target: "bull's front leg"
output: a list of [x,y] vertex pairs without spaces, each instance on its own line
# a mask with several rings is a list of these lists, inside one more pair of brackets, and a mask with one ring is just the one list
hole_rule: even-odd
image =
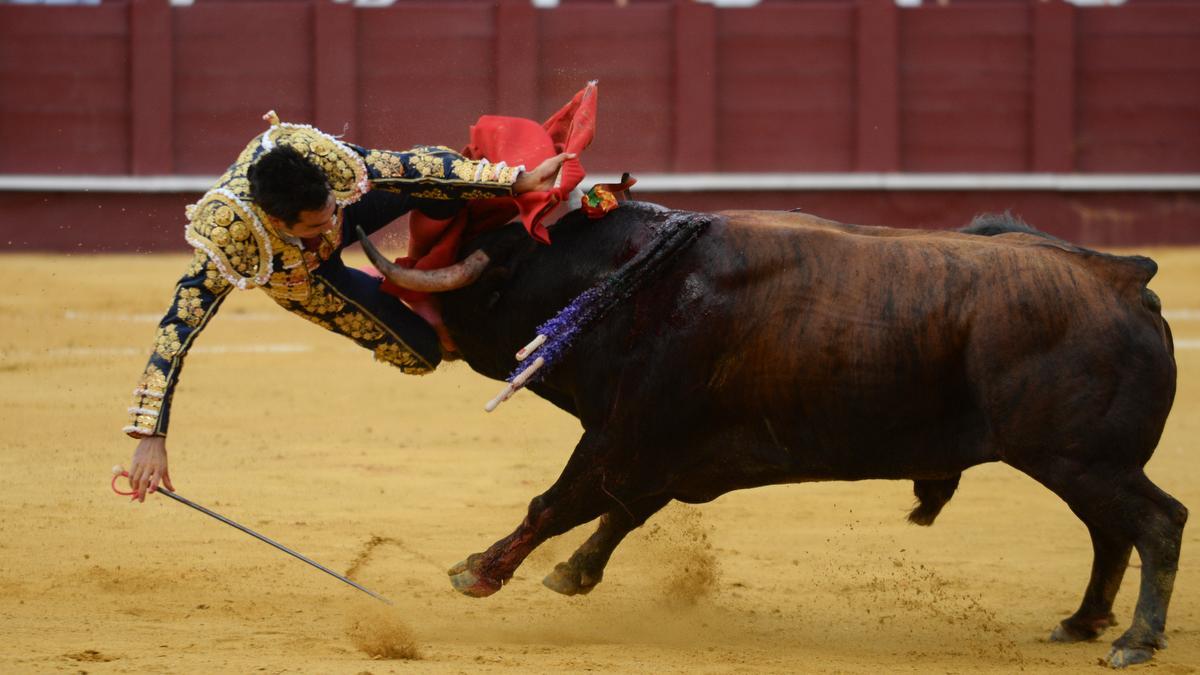
[[[472,555],[447,571],[456,590],[473,597],[486,597],[496,592],[509,580],[526,557],[542,542],[598,517],[611,509],[612,501],[604,493],[606,449],[596,434],[587,431],[581,439],[563,472],[551,488],[531,501],[526,517],[511,534],[495,543],[484,552]],[[614,489],[610,478],[608,490]]]

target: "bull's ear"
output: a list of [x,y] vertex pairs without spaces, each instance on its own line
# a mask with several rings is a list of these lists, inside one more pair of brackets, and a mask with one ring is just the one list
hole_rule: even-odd
[[506,287],[513,274],[512,270],[506,266],[490,266],[475,285],[481,288],[492,288],[484,304],[486,309],[491,310],[502,298]]

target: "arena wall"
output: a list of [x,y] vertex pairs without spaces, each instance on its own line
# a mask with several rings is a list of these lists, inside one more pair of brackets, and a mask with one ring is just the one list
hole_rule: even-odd
[[[1200,162],[1200,4],[1165,0],[1135,0],[1118,7],[1077,7],[1058,1],[968,0],[902,9],[889,0],[773,1],[743,10],[667,0],[616,4],[567,0],[555,9],[536,9],[524,0],[399,2],[384,8],[362,8],[326,0],[260,1],[198,0],[193,6],[171,6],[164,0],[107,1],[96,7],[0,6],[0,209],[0,240],[8,249],[154,249],[181,246],[182,206],[203,192],[204,177],[219,174],[273,108],[287,121],[311,123],[367,146],[400,148],[419,143],[463,145],[468,126],[483,113],[545,118],[591,78],[602,82],[597,140],[584,159],[589,171],[605,174],[710,176],[687,187],[644,191],[641,196],[683,208],[798,207],[838,219],[901,225],[956,226],[979,210],[1011,209],[1049,230],[1097,244],[1200,242],[1200,193],[1195,186]],[[1164,181],[1109,181],[1107,189],[995,188],[988,176],[1076,176],[1156,176]],[[921,189],[856,187],[855,175],[974,175]],[[722,190],[720,175],[762,173],[797,177],[788,188]],[[199,176],[175,194],[145,188],[163,176]],[[124,190],[64,177],[133,177]]]

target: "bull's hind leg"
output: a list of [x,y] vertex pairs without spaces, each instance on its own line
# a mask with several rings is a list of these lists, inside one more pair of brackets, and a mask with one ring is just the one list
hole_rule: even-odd
[[544,586],[564,595],[587,594],[602,580],[604,570],[614,550],[628,533],[640,526],[652,515],[669,503],[670,497],[654,496],[631,502],[602,516],[598,528],[572,555],[567,562],[559,563],[543,581]]
[[1158,488],[1140,471],[1130,488],[1137,500],[1130,504],[1131,524],[1136,530],[1134,544],[1142,561],[1141,580],[1132,626],[1114,643],[1108,659],[1111,666],[1118,667],[1144,662],[1152,658],[1154,651],[1166,647],[1165,626],[1168,607],[1178,566],[1183,528],[1187,519],[1187,509],[1179,502]]
[[1092,534],[1095,557],[1092,574],[1079,610],[1061,624],[1051,637],[1058,640],[1085,639],[1097,636],[1111,623],[1111,607],[1128,561],[1131,546],[1137,549],[1142,562],[1140,589],[1132,625],[1113,645],[1107,661],[1115,668],[1151,660],[1155,651],[1166,646],[1164,631],[1167,611],[1178,563],[1183,527],[1187,518],[1187,509],[1148,480],[1140,468],[1126,468],[1097,464],[1083,468],[1071,462],[1057,462],[1052,467],[1022,468],[1065,500],[1071,508],[1085,523]]

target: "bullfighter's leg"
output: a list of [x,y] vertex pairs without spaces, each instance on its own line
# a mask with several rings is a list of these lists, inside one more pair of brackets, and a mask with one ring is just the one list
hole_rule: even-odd
[[1097,635],[1107,624],[1112,601],[1122,576],[1121,567],[1127,563],[1129,545],[1137,549],[1142,562],[1140,589],[1133,621],[1129,629],[1114,642],[1107,661],[1114,668],[1149,661],[1157,649],[1166,648],[1165,621],[1178,563],[1183,528],[1187,518],[1187,509],[1152,483],[1139,468],[1092,465],[1084,468],[1072,463],[1053,463],[1054,469],[1020,467],[1062,497],[1091,530],[1103,536],[1093,536],[1095,555],[1092,576],[1079,611],[1064,622],[1051,638],[1060,637],[1072,630],[1086,636],[1090,630]]
[[544,493],[531,501],[525,519],[510,535],[498,541],[485,551],[472,555],[449,570],[452,584],[459,591],[472,597],[485,597],[496,592],[508,581],[525,558],[542,542],[598,517],[611,509],[613,502],[612,491],[619,488],[606,474],[603,461],[607,448],[598,434],[587,432],[580,441],[558,480]]
[[640,526],[651,516],[672,500],[668,496],[654,496],[628,503],[625,507],[610,511],[601,517],[598,529],[572,555],[567,562],[559,563],[543,581],[544,586],[564,595],[587,594],[602,580],[604,570],[614,550],[628,533]]

